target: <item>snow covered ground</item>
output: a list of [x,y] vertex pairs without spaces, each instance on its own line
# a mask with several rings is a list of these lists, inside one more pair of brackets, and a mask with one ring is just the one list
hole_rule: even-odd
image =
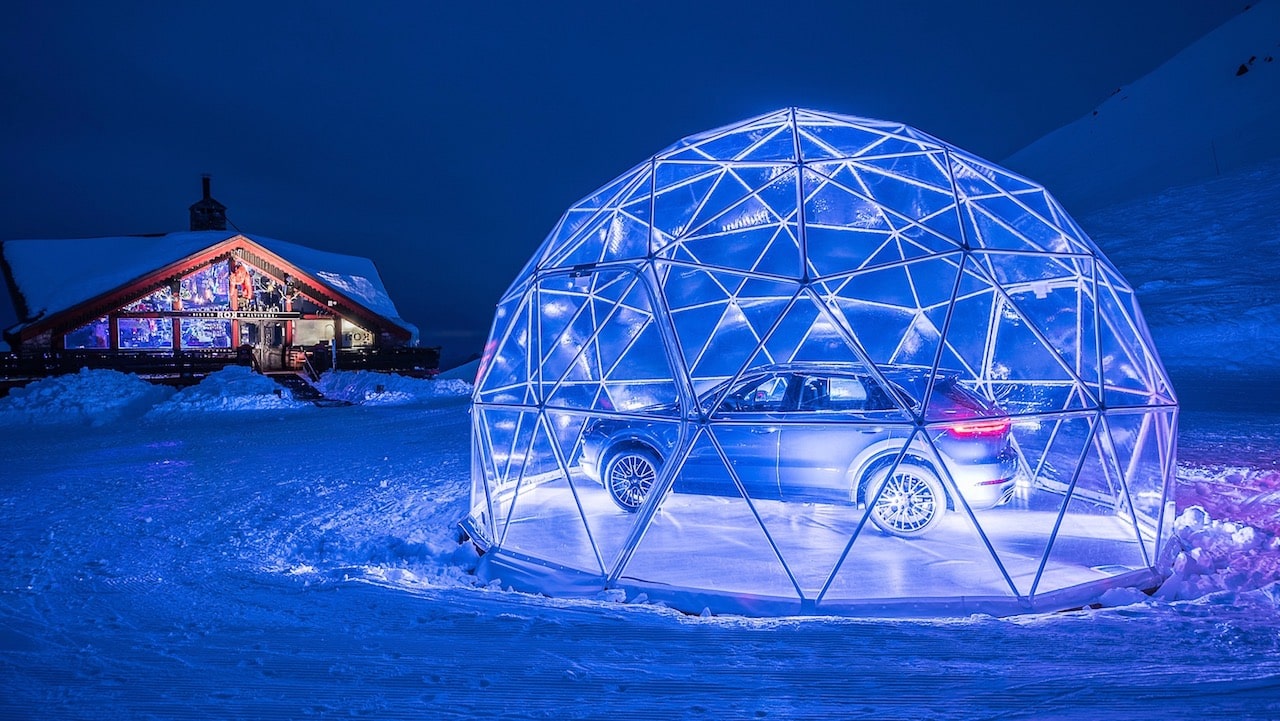
[[262,378],[231,368],[179,394],[101,370],[45,381],[0,401],[6,463],[0,490],[0,718],[592,718],[644,716],[660,718],[1088,718],[1151,715],[1167,718],[1280,718],[1280,463],[1280,414],[1187,413],[1181,440],[1178,572],[1155,599],[1122,590],[1105,599],[1114,607],[1047,616],[909,621],[696,617],[610,595],[594,601],[558,601],[478,586],[470,572],[476,557],[456,532],[469,495],[468,385],[460,380],[428,381],[347,372],[325,378],[325,389],[356,404],[328,409],[295,403]]
[[[1185,407],[1180,419],[1175,572],[1153,599],[1126,588],[1107,594],[1104,607],[1043,616],[917,620],[697,618],[609,593],[590,601],[551,600],[479,585],[471,573],[476,557],[456,531],[469,495],[468,370],[434,381],[345,373],[325,377],[324,392],[354,405],[324,408],[298,403],[264,379],[233,368],[179,393],[101,370],[35,384],[0,401],[0,719],[543,718],[1277,719],[1280,711],[1280,375],[1271,338],[1280,321],[1274,269],[1280,257],[1280,162],[1266,160],[1246,163],[1210,178],[1077,218],[1132,283]],[[1179,61],[1103,106],[1090,132],[1061,131],[1022,157],[1032,178],[1053,180],[1038,169],[1073,168],[1081,158],[1123,165],[1122,181],[1192,129],[1225,152],[1242,115],[1206,129],[1203,114],[1180,111],[1257,81],[1274,82],[1280,63],[1260,64],[1244,76],[1199,75],[1202,63]],[[1252,15],[1192,49],[1192,60],[1252,52]],[[1260,112],[1274,104],[1274,95],[1253,93],[1246,107]],[[1160,187],[1176,173],[1141,178]]]

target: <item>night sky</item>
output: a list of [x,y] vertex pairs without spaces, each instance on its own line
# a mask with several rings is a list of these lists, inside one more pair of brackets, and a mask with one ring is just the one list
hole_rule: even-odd
[[[403,317],[421,327],[423,344],[443,346],[446,366],[480,350],[499,296],[570,204],[681,137],[790,105],[904,122],[996,162],[1045,134],[1085,114],[1119,86],[1136,79],[1243,8],[1243,2],[1192,0],[933,2],[639,2],[635,3],[39,2],[9,5],[0,33],[0,160],[0,239],[110,236],[187,230],[187,206],[200,198],[200,175],[207,172],[236,229],[374,260]],[[6,293],[0,303],[0,328],[17,320]]]

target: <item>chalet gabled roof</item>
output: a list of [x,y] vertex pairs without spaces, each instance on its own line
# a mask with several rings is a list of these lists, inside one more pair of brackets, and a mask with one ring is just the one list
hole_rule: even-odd
[[0,249],[14,292],[21,323],[9,330],[15,334],[32,325],[43,324],[58,315],[130,285],[237,238],[250,249],[254,245],[276,256],[338,297],[348,299],[358,308],[385,318],[416,340],[417,328],[401,318],[371,260],[365,258],[325,252],[261,236],[224,231],[194,231],[155,236],[133,236],[56,240],[11,240],[0,243]]

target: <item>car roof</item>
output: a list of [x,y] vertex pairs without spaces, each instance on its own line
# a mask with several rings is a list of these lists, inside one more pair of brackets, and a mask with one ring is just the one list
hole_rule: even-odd
[[[793,361],[791,362],[769,364],[746,370],[747,374],[782,372],[824,372],[868,375],[869,371],[867,365],[860,362],[826,361]],[[900,364],[876,365],[877,371],[886,376],[912,376],[929,374],[933,370],[926,366]],[[936,374],[940,377],[958,376],[960,372],[946,369],[939,369]]]

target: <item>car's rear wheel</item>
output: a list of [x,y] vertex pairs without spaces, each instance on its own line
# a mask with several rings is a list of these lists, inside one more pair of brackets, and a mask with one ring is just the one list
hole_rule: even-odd
[[915,538],[923,535],[939,523],[946,510],[946,496],[941,483],[931,469],[923,466],[904,462],[895,468],[889,467],[880,469],[871,475],[866,490],[866,499],[871,505],[870,517],[874,524],[886,533],[905,538]]
[[659,463],[656,455],[646,449],[638,448],[624,448],[610,456],[604,467],[603,479],[605,487],[613,501],[622,509],[629,512],[635,512],[644,502],[656,481]]

